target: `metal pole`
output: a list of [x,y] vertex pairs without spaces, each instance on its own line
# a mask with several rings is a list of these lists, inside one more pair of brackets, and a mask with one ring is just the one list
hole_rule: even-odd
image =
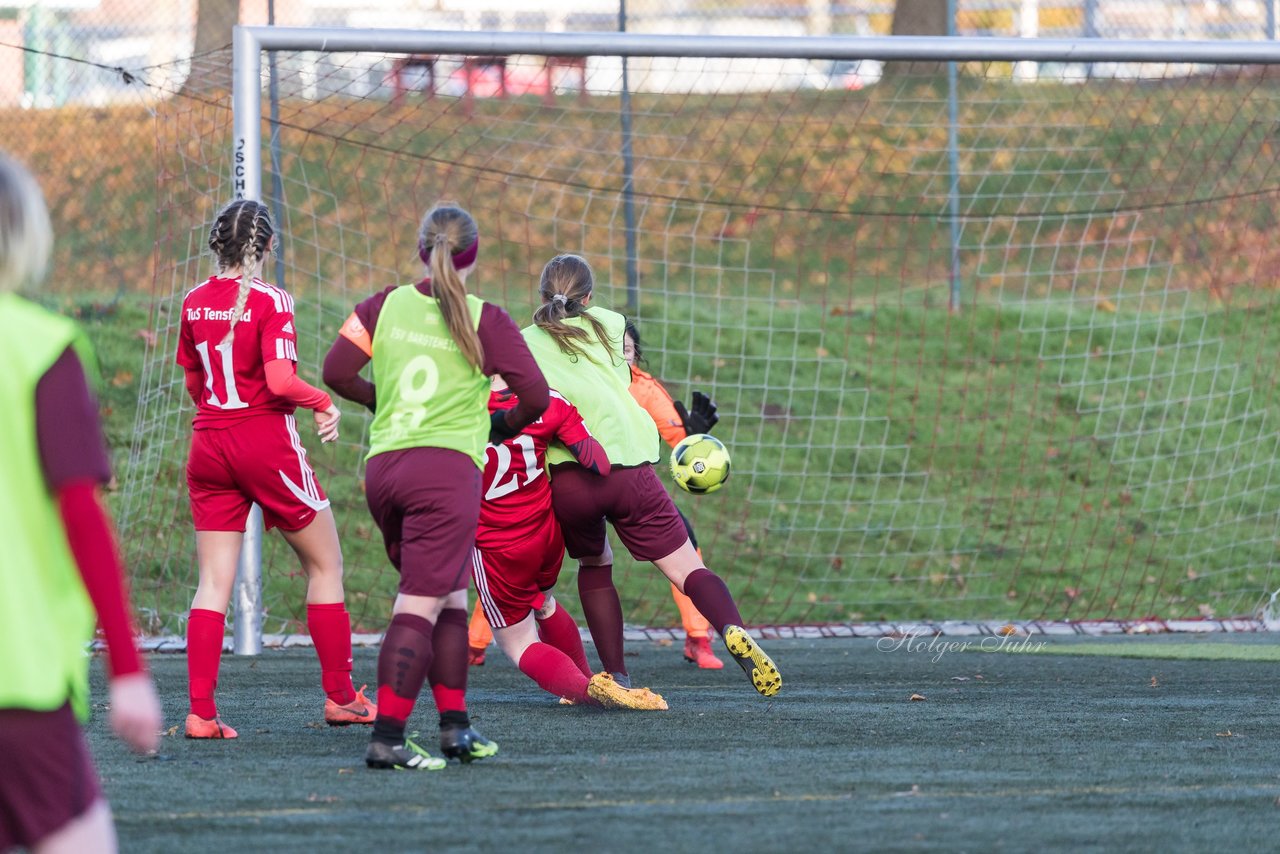
[[[959,178],[957,66],[952,59],[947,65],[948,96],[949,209],[950,213],[950,278],[949,307],[952,312],[959,311],[961,294],[960,265]],[[955,37],[956,0],[947,0],[947,26],[948,36]]]
[[[1021,38],[1037,38],[1038,32],[1039,0],[1020,0],[1017,35]],[[1014,80],[1032,82],[1038,77],[1038,66],[1033,62],[1021,61],[1014,64]]]
[[[236,198],[261,199],[261,45],[251,29],[238,26],[233,29],[233,119],[234,135],[232,157],[233,192]],[[242,655],[257,655],[262,649],[261,551],[263,530],[262,510],[255,504],[249,514],[237,572],[235,587],[234,653]]]
[[1277,0],[1266,0],[1265,5],[1266,14],[1265,33],[1266,39],[1274,41],[1277,37],[1277,12],[1276,8]]
[[261,577],[262,544],[264,529],[262,512],[259,505],[253,504],[250,510],[238,565],[235,586],[234,653],[240,655],[258,655],[262,650],[262,627],[263,619]]
[[808,0],[807,7],[808,34],[813,35],[830,35],[832,28],[832,0]]
[[[58,107],[66,106],[71,96],[69,63],[61,62],[51,65],[51,84],[52,102],[51,106]],[[62,55],[70,55],[74,53],[67,27],[60,20],[55,12],[53,31],[53,51]]]
[[233,30],[233,124],[234,130],[232,175],[235,198],[261,199],[261,44],[252,27],[236,26]]
[[[272,187],[271,208],[278,235],[283,233],[283,185],[281,171],[281,160],[279,110],[279,94],[275,51],[268,51],[268,62],[270,113],[270,132],[269,141]],[[285,264],[279,242],[275,254],[276,277],[275,282],[280,288],[286,288],[285,273]],[[274,0],[268,0],[268,24],[274,26],[275,21],[274,8],[275,4]]]
[[[1089,39],[1096,39],[1098,35],[1096,20],[1097,10],[1097,0],[1085,0],[1084,5],[1084,36]],[[1093,65],[1091,62],[1087,67],[1087,77],[1091,79],[1094,73]]]
[[33,50],[25,55],[24,66],[24,88],[32,106],[37,108],[51,106],[48,100],[49,92],[49,68],[48,59],[45,53],[50,49],[47,17],[49,13],[39,4],[30,7],[26,15],[24,38],[25,44],[30,45]]
[[[635,313],[638,308],[638,275],[636,222],[634,192],[634,170],[632,140],[632,120],[627,57],[623,56],[620,106],[621,130],[622,137],[621,142],[624,174],[623,187],[627,293],[626,304],[628,313]],[[619,0],[619,13],[618,20],[619,32],[626,32],[626,0]]]
[[1091,39],[956,38],[945,36],[691,36],[611,32],[512,32],[273,27],[241,27],[257,40],[258,49],[310,51],[333,53],[366,52],[406,53],[429,52],[457,55],[611,56],[649,57],[786,58],[942,62],[949,61],[1118,62],[1170,62],[1212,64],[1275,64],[1280,62],[1280,43],[1271,41]]

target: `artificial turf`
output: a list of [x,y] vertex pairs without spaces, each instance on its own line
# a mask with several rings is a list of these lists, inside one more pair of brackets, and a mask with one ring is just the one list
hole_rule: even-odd
[[[1169,644],[1162,637],[1059,641],[1039,655],[981,655],[973,648],[929,652],[866,639],[775,640],[768,644],[784,674],[783,692],[771,701],[756,696],[734,665],[721,672],[698,671],[681,660],[678,647],[636,641],[629,648],[632,676],[666,695],[672,707],[667,713],[611,713],[559,706],[491,649],[486,667],[472,670],[469,700],[475,725],[502,746],[497,758],[435,772],[373,772],[362,766],[367,730],[325,727],[315,658],[304,648],[225,658],[219,688],[220,713],[242,733],[235,743],[191,742],[180,736],[185,707],[185,659],[180,655],[151,656],[169,726],[178,725],[155,758],[137,759],[109,737],[98,670],[90,738],[126,851],[629,851],[1040,850],[1091,847],[1113,850],[1266,850],[1280,803],[1280,757],[1274,664],[1248,660],[1182,660],[1064,655],[1074,645],[1113,645],[1136,652]],[[374,677],[374,650],[356,651],[356,679]],[[432,733],[435,713],[427,695],[412,724]],[[1233,647],[1270,646],[1264,635],[1210,640]]]

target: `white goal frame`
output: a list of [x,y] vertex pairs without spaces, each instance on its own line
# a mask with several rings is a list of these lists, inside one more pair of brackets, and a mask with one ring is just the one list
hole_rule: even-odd
[[[262,127],[263,51],[281,51],[417,53],[449,55],[616,56],[624,60],[635,57],[741,58],[947,62],[954,97],[955,62],[992,62],[1129,63],[1280,64],[1280,41],[1140,41],[1136,40],[830,36],[824,37],[744,37],[598,33],[471,32],[386,29],[289,28],[238,25],[233,35],[233,97],[232,188],[235,198],[262,199],[263,151]],[[250,515],[235,588],[234,652],[255,655],[263,648],[261,571],[262,519],[257,507]]]

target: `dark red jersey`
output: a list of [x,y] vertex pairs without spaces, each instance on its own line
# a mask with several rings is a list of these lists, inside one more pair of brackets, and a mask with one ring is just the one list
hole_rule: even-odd
[[[505,549],[519,543],[542,528],[552,512],[551,493],[546,468],[546,450],[550,442],[559,441],[568,446],[580,443],[591,435],[575,407],[552,389],[549,405],[540,418],[528,426],[517,436],[499,445],[487,445],[483,482],[483,497],[476,543],[480,549]],[[518,403],[516,397],[508,392],[492,392],[489,401],[489,412],[512,408]]]
[[264,363],[279,359],[297,360],[292,297],[282,289],[255,279],[232,341],[224,343],[239,288],[239,279],[213,277],[186,294],[183,301],[177,362],[187,370],[199,372],[205,378],[194,421],[196,427],[235,423],[245,418],[270,412],[293,413],[295,404],[269,391]]

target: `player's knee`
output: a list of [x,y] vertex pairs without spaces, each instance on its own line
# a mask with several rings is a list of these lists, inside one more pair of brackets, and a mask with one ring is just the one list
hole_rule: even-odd
[[606,543],[603,551],[598,555],[582,557],[578,558],[580,567],[592,567],[612,564],[613,558],[611,547]]
[[344,563],[340,557],[335,560],[329,559],[316,563],[314,573],[327,579],[331,579],[341,581],[344,575]]

